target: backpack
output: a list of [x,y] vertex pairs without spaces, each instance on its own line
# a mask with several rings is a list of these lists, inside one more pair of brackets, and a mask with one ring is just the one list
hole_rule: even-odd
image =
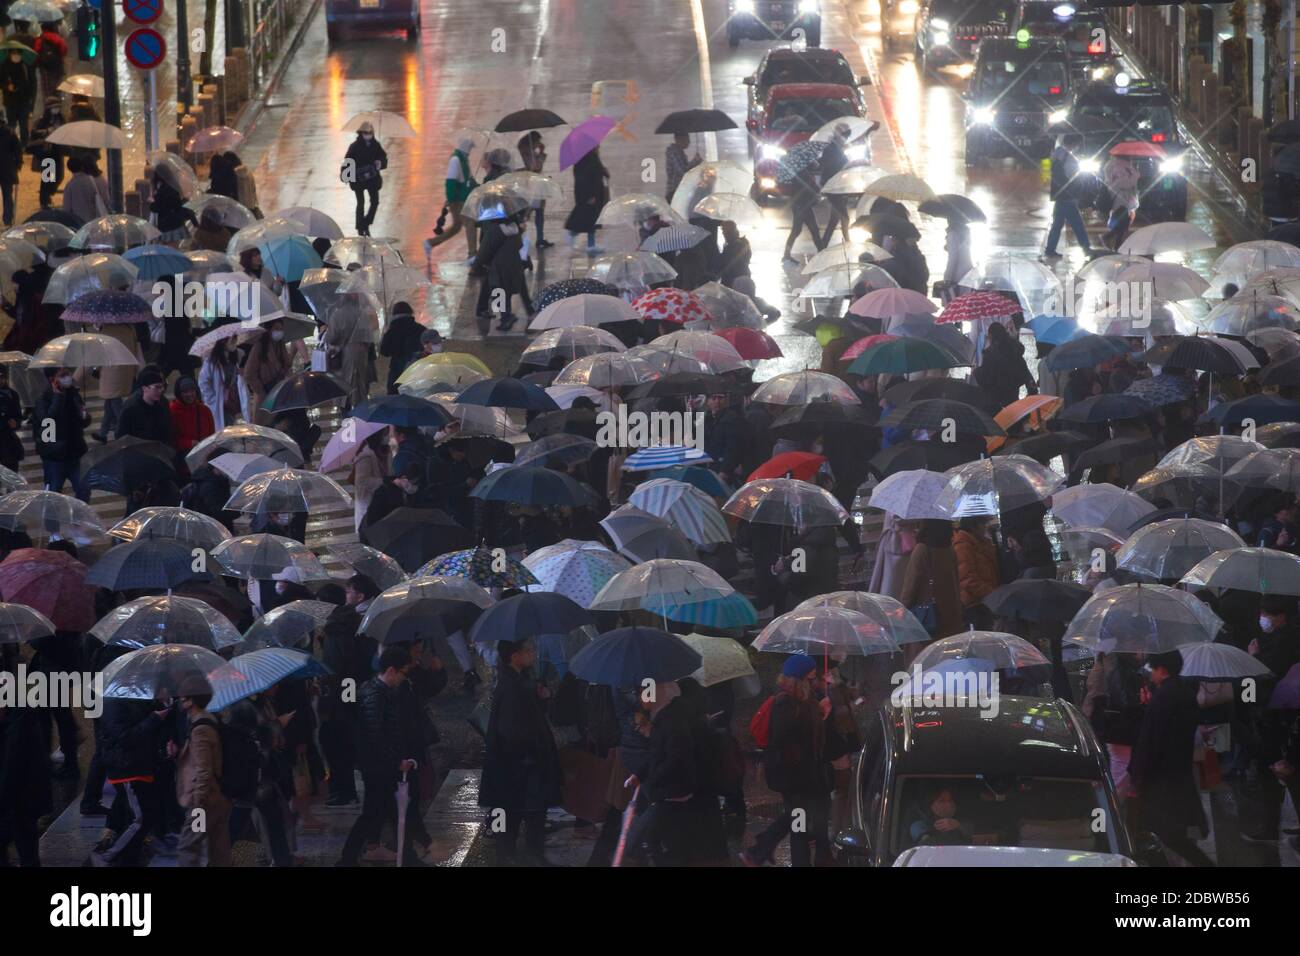
[[750,735],[760,749],[766,749],[770,740],[770,731],[771,713],[774,702],[779,695],[773,694],[766,699],[751,719],[749,727]]
[[52,73],[61,72],[63,65],[63,58],[56,46],[50,42],[46,41],[41,43],[40,49],[37,53],[37,66],[42,70]]
[[256,795],[260,775],[261,753],[257,741],[251,733],[210,718],[202,718],[194,723],[189,730],[206,723],[217,730],[222,748],[222,772],[219,781],[222,794],[231,800],[252,800]]

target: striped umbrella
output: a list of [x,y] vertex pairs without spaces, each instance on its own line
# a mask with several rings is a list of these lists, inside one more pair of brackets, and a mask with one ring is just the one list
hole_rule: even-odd
[[516,559],[510,557],[501,549],[489,549],[484,546],[471,549],[447,553],[431,560],[417,571],[415,577],[437,576],[466,578],[485,588],[519,588],[539,584],[538,580],[526,566]]
[[209,712],[218,712],[239,701],[263,692],[282,681],[290,678],[305,679],[311,677],[330,674],[330,669],[306,652],[282,647],[269,647],[242,654],[208,675],[212,688],[212,699],[208,707]]
[[702,302],[690,292],[684,290],[669,288],[650,290],[632,301],[632,307],[643,320],[653,320],[671,322],[679,324],[708,321],[710,317]]
[[720,629],[754,626],[758,620],[757,610],[749,599],[737,592],[708,601],[685,604],[666,604],[661,609],[662,616],[669,620]]
[[700,449],[684,446],[653,446],[639,450],[627,458],[623,466],[625,471],[650,471],[687,463],[701,463],[713,460]]
[[1022,311],[1020,304],[1004,295],[994,291],[974,291],[954,298],[939,315],[936,321],[942,323],[1001,319],[1010,317]]
[[683,532],[697,546],[728,542],[732,540],[726,521],[712,498],[689,483],[666,478],[657,478],[641,483],[629,498],[629,503],[648,513],[663,518]]
[[538,581],[532,588],[564,595],[583,607],[588,607],[596,594],[615,575],[633,566],[631,562],[594,541],[565,540],[533,552],[523,559],[523,565]]
[[695,247],[712,235],[709,231],[701,227],[688,223],[664,227],[647,237],[639,246],[639,250],[661,255],[678,252]]

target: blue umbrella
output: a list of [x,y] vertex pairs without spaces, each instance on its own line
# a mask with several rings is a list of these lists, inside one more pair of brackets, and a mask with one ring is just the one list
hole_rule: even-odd
[[1060,421],[1097,424],[1112,421],[1136,419],[1143,417],[1152,411],[1153,407],[1143,398],[1128,394],[1102,394],[1074,403],[1058,413],[1057,417]]
[[471,497],[487,500],[542,506],[591,506],[597,497],[592,489],[567,475],[547,468],[511,466],[494,472],[480,481],[470,493]]
[[713,628],[728,628],[752,626],[758,622],[758,613],[750,600],[737,592],[722,597],[703,602],[684,605],[668,605],[658,606],[647,603],[647,608],[657,611],[670,620],[701,625]]
[[677,636],[655,628],[630,627],[615,630],[602,635],[572,657],[569,669],[574,676],[591,683],[623,688],[641,688],[644,680],[669,681],[686,677],[702,665],[702,656]]
[[1049,315],[1040,315],[1029,321],[1027,325],[1033,333],[1037,341],[1046,345],[1061,345],[1071,340],[1087,333],[1079,327],[1075,321],[1066,317]]
[[211,574],[206,571],[194,571],[191,547],[178,541],[158,538],[147,538],[114,546],[87,571],[85,577],[86,583],[115,591],[132,590],[164,590],[173,588],[192,580],[211,580]]
[[287,281],[299,281],[307,270],[322,267],[323,263],[320,257],[307,239],[299,235],[290,235],[262,240],[257,247],[271,273]]
[[183,274],[194,268],[193,264],[188,257],[174,249],[163,245],[151,244],[128,249],[122,256],[137,267],[139,279],[151,280]]
[[730,493],[716,473],[706,468],[695,465],[680,464],[652,472],[649,478],[668,478],[685,482],[693,485],[713,497],[728,497]]
[[209,712],[217,712],[237,702],[262,692],[290,677],[303,679],[331,673],[330,669],[305,652],[279,647],[258,650],[241,655],[212,672],[208,677],[213,690],[213,696],[208,708]]
[[539,592],[516,595],[498,602],[480,615],[468,635],[471,642],[493,646],[500,640],[518,641],[546,634],[562,634],[593,623],[592,614],[567,597],[553,592]]
[[1117,336],[1106,336],[1085,334],[1055,348],[1045,360],[1047,369],[1055,372],[1066,371],[1082,368],[1093,368],[1114,357],[1128,354],[1129,348],[1124,338]]
[[1272,395],[1259,394],[1236,400],[1217,404],[1207,413],[1201,417],[1201,421],[1210,421],[1223,426],[1238,425],[1247,419],[1252,419],[1258,424],[1300,420],[1300,402],[1282,399]]
[[497,378],[483,380],[472,384],[455,398],[456,403],[540,411],[557,411],[560,407],[542,388],[515,378]]
[[651,446],[637,451],[627,458],[623,466],[626,471],[640,471],[657,470],[670,466],[692,463],[700,463],[712,461],[710,457],[700,449],[684,446]]
[[452,422],[452,417],[436,404],[415,396],[398,394],[378,396],[353,407],[352,416],[364,421],[406,427],[427,427],[440,428]]

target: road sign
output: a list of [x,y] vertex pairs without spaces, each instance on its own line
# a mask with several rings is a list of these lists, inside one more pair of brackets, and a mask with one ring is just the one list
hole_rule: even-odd
[[149,24],[155,22],[161,17],[163,9],[163,0],[122,0],[122,8],[125,15],[129,20],[139,24]]
[[152,28],[145,27],[133,31],[127,38],[125,45],[125,55],[131,64],[140,70],[152,70],[162,62],[166,55],[166,43],[162,35]]

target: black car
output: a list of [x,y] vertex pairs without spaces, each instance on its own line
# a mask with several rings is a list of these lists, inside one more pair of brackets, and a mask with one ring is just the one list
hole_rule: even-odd
[[1052,127],[1066,120],[1070,98],[1070,82],[1067,51],[1064,41],[1057,39],[1019,39],[1002,37],[983,40],[979,46],[969,88],[963,96],[967,101],[966,128],[966,165],[977,166],[985,159],[1013,157],[1036,161],[1050,155],[1055,136]]
[[1119,49],[1110,42],[1109,26],[1102,11],[1082,3],[1064,2],[1060,0],[1021,0],[1017,7],[1010,34],[1019,38],[1045,37],[1062,39],[1066,42],[1072,75],[1076,84],[1113,77],[1119,68]]
[[935,67],[968,64],[974,60],[976,46],[985,38],[1007,35],[1014,6],[1013,0],[926,0],[917,15],[914,36],[916,62],[923,72]]
[[735,49],[743,39],[766,40],[803,37],[808,47],[819,47],[821,39],[821,0],[728,0],[728,17],[726,27],[729,45]]
[[[1130,157],[1139,169],[1140,218],[1151,222],[1184,220],[1186,216],[1188,188],[1183,168],[1186,157],[1184,144],[1181,140],[1171,95],[1159,82],[1131,81],[1121,72],[1114,82],[1090,82],[1076,92],[1064,128],[1079,133],[1084,139],[1084,147],[1077,151],[1085,171],[1100,175],[1114,148],[1123,143],[1150,144],[1147,151],[1153,155]],[[1112,206],[1111,195],[1102,185],[1096,207],[1105,215]]]
[[750,133],[750,154],[754,153],[757,144],[755,137],[764,125],[764,113],[769,93],[774,86],[794,83],[805,84],[830,84],[852,87],[871,85],[869,77],[856,75],[844,54],[837,50],[824,48],[803,50],[783,46],[769,49],[760,60],[754,73],[741,81],[750,87],[747,99],[747,128]]
[[[1136,855],[1109,777],[1107,755],[1085,718],[1073,705],[1060,700],[1001,695],[995,715],[985,716],[977,706],[922,707],[886,705],[869,721],[855,771],[851,802],[851,826],[834,836],[839,857],[852,865],[891,866],[899,855],[917,846],[966,845],[1043,848],[1113,854],[1151,861],[1159,851],[1151,838]],[[961,829],[935,825],[939,819],[956,819]]]

